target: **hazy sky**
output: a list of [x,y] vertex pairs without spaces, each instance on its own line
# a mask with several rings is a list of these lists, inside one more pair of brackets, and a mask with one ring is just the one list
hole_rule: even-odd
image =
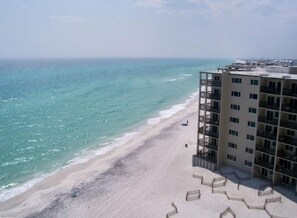
[[240,58],[257,57],[280,58],[297,58],[297,0],[0,0],[0,57],[4,58],[11,57],[213,57]]

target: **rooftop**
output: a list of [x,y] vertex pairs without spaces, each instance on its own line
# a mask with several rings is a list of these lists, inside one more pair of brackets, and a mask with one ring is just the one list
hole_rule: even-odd
[[297,66],[293,65],[294,61],[288,60],[282,60],[268,61],[260,60],[256,61],[255,60],[251,61],[241,61],[230,65],[225,67],[226,68],[220,68],[215,72],[217,73],[221,73],[225,72],[236,75],[241,75],[254,76],[270,78],[285,79],[297,80]]

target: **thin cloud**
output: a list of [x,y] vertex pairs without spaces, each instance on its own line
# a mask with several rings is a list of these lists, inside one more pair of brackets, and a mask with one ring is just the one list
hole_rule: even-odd
[[145,6],[157,8],[162,8],[166,6],[167,5],[167,1],[165,0],[138,0],[137,3],[137,5],[141,6]]
[[87,21],[86,18],[78,16],[68,15],[53,15],[49,17],[51,18],[50,19],[57,21],[64,22],[68,22],[79,23]]
[[141,6],[145,6],[152,7],[156,12],[171,13],[176,13],[201,14],[207,16],[217,16],[248,15],[273,16],[282,16],[285,14],[292,14],[296,13],[297,1],[291,0],[248,0],[250,1],[242,0],[137,0],[137,4]]

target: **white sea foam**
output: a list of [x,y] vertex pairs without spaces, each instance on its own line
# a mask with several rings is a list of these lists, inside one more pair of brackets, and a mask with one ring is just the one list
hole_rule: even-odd
[[17,98],[11,98],[7,99],[2,99],[2,102],[10,102],[20,100]]
[[33,179],[23,184],[19,185],[16,183],[12,183],[2,187],[1,185],[0,189],[0,202],[3,202],[18,195],[23,193],[31,188],[36,184],[44,179],[44,178],[54,174],[56,172],[52,172],[54,173],[44,175],[40,177]]
[[[110,142],[106,142],[101,144],[99,149],[86,150],[77,155],[77,157],[67,162],[67,165],[51,173],[40,176],[25,183],[20,185],[16,184],[9,184],[9,187],[0,187],[0,203],[14,197],[25,192],[44,179],[49,176],[53,175],[59,171],[69,167],[73,165],[84,163],[97,156],[102,155],[116,148],[120,147],[124,145],[137,136],[140,132],[129,132],[120,137],[116,138]],[[189,96],[189,98],[184,103],[175,105],[168,109],[160,111],[158,117],[152,118],[147,120],[147,124],[154,125],[159,124],[162,119],[166,119],[174,115],[180,111],[185,109],[189,102],[199,94],[196,92]],[[31,143],[36,140],[30,139]],[[55,152],[57,150],[51,150]],[[40,155],[45,155],[44,153]],[[50,118],[50,116],[47,117]]]
[[164,81],[168,82],[173,82],[177,80],[178,79],[168,79]]
[[88,161],[96,156],[102,155],[118,147],[120,147],[124,145],[132,139],[139,133],[137,132],[128,132],[130,133],[126,133],[122,136],[114,139],[113,141],[100,144],[100,148],[99,149],[95,149],[82,151],[82,153],[77,155],[79,156],[75,158],[69,161],[68,160],[68,165],[65,167],[68,167],[72,165],[75,165],[87,162]]
[[184,77],[189,77],[193,75],[191,74],[182,74],[182,75],[176,78],[167,79],[164,81],[169,82],[174,82],[178,80],[182,80],[186,78]]
[[199,95],[199,91],[195,92],[194,93],[190,95],[190,99],[187,100],[189,100],[194,98],[198,96]]
[[192,74],[184,74],[181,76],[187,77],[192,76]]
[[165,110],[159,111],[159,114],[160,116],[148,119],[147,122],[148,124],[152,125],[156,125],[160,123],[161,121],[161,120],[169,118],[181,111],[185,109],[186,107],[190,102],[193,98],[197,97],[199,92],[197,91],[189,96],[189,97],[184,103],[180,104],[174,105],[170,108]]
[[[124,134],[124,135],[117,138],[116,138],[110,142],[100,144],[100,148],[96,149],[86,150],[75,155],[79,156],[67,162],[68,164],[60,169],[48,174],[45,174],[29,181],[21,185],[15,184],[17,183],[7,185],[4,187],[0,187],[0,202],[2,202],[14,197],[18,195],[23,193],[47,177],[51,176],[59,171],[74,165],[84,163],[97,156],[102,155],[116,148],[120,147],[124,145],[136,136],[140,132],[129,132]],[[59,150],[55,149],[52,149],[51,152],[56,152]],[[40,155],[44,155],[46,154],[42,154]],[[17,160],[20,161],[22,160]]]

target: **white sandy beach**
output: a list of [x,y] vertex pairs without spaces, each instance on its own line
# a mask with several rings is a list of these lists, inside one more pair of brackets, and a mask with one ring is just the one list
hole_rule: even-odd
[[[248,209],[242,202],[227,200],[225,195],[212,193],[211,188],[201,184],[198,179],[193,178],[193,174],[203,175],[205,180],[210,182],[219,175],[202,168],[192,167],[192,155],[196,152],[197,130],[197,101],[192,101],[187,108],[170,118],[162,121],[159,125],[153,126],[130,141],[125,145],[106,154],[95,158],[86,163],[69,167],[46,179],[23,194],[0,204],[0,217],[130,217],[165,217],[166,213],[174,209],[170,202],[174,202],[178,209],[178,213],[173,217],[219,217],[221,212],[230,207],[240,217],[269,217],[265,211]],[[255,206],[264,204],[266,198],[281,197],[283,203],[272,203],[268,205],[269,212],[281,217],[294,217],[297,210],[297,198],[290,193],[281,189],[268,196],[257,197],[257,185],[264,182],[257,179],[243,182],[239,190],[235,189],[238,181],[230,175],[226,187],[221,187],[217,190],[226,190],[230,195],[244,198],[251,204]],[[185,197],[188,190],[201,190],[201,199],[194,201],[186,201]],[[189,119],[189,126],[180,125]],[[187,142],[188,148],[184,147]]]

